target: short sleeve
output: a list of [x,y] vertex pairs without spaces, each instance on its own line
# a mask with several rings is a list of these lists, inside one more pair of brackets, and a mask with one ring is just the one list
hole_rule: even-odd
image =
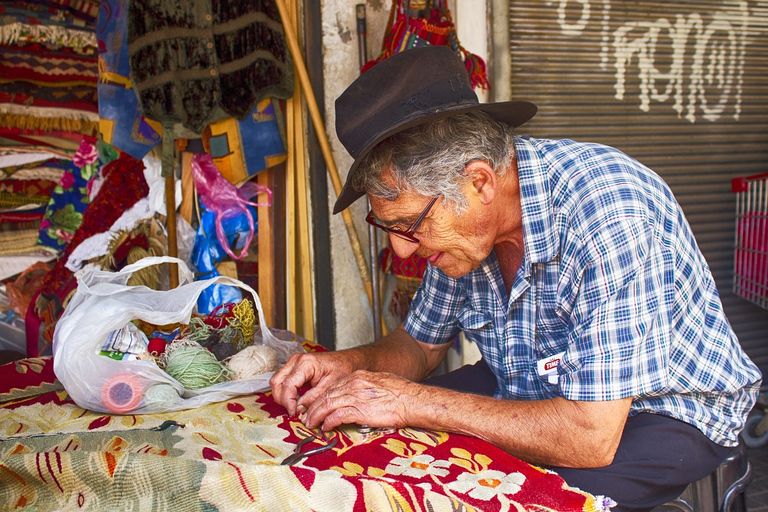
[[463,291],[458,281],[447,276],[441,270],[429,265],[425,273],[422,283],[416,292],[404,324],[405,331],[419,341],[431,344],[442,344],[451,341],[459,332],[457,317],[465,301]]

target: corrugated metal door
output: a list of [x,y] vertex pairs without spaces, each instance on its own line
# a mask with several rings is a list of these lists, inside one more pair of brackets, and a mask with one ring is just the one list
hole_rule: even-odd
[[668,182],[682,206],[715,277],[727,314],[745,349],[757,364],[768,369],[768,312],[732,294],[735,206],[729,183],[732,178],[768,171],[768,2],[714,0],[647,2],[612,0],[540,1],[510,1],[510,42],[512,69],[512,94],[515,99],[527,99],[539,104],[539,113],[521,132],[544,138],[566,138],[604,143],[619,148],[656,171]]

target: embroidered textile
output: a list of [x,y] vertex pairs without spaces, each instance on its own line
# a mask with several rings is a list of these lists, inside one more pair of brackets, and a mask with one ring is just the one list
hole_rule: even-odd
[[137,159],[141,159],[161,141],[160,134],[146,122],[139,108],[138,100],[129,76],[130,70],[127,41],[127,21],[129,0],[102,0],[97,23],[97,34],[100,51],[99,58],[99,73],[98,98],[100,131],[104,141],[116,148],[126,152]]
[[[121,215],[148,194],[149,190],[143,175],[144,163],[122,152],[118,159],[111,161],[104,166],[102,172],[105,178],[98,194],[82,214],[79,226],[64,247],[52,270],[45,276],[39,292],[28,311],[25,321],[27,330],[27,354],[32,356],[45,353],[51,342],[56,322],[64,310],[76,287],[77,283],[72,272],[65,266],[70,254],[81,242],[95,234],[108,230]],[[96,159],[94,147],[92,152],[83,151],[82,156],[72,161],[74,166],[81,165],[80,169],[94,166]],[[128,239],[127,243],[137,243]],[[142,246],[147,247],[146,239]],[[84,186],[82,192],[87,192]]]
[[[39,228],[38,244],[42,247],[55,253],[59,253],[71,240],[82,221],[83,214],[90,202],[87,191],[88,182],[93,176],[94,169],[91,165],[80,168],[71,161],[62,161],[57,162],[64,169],[64,173],[52,193],[44,216]],[[53,161],[47,165],[56,165]]]
[[195,0],[191,2],[179,2],[172,0],[138,0],[130,3],[128,23],[128,47],[131,68],[130,75],[143,113],[148,118],[165,123],[178,123],[199,135],[209,122],[231,116],[241,120],[252,111],[260,100],[268,97],[289,98],[293,90],[293,71],[278,11],[273,1],[230,2],[222,0]]
[[278,101],[268,98],[259,102],[255,109],[241,122],[231,117],[210,123],[203,133],[203,142],[207,152],[211,154],[215,166],[227,181],[235,185],[242,183],[267,168],[273,167],[285,161],[287,157],[277,118],[281,113],[274,108]]
[[397,317],[404,321],[411,304],[415,293],[421,283],[427,267],[427,260],[414,254],[404,260],[398,256],[389,248],[384,248],[379,255],[379,263],[383,272],[396,275],[396,286],[392,293],[392,298],[390,302],[390,311]]
[[[556,474],[521,461],[484,441],[462,435],[410,428],[364,434],[351,425],[326,434],[338,443],[332,450],[305,458],[295,466],[280,465],[301,439],[317,435],[275,403],[270,392],[245,396],[191,410],[160,414],[117,416],[90,412],[76,407],[55,377],[51,358],[24,359],[0,367],[0,430],[7,433],[0,442],[0,502],[31,509],[47,510],[71,508],[86,511],[152,508],[174,510],[338,510],[358,512],[369,510],[455,510],[493,512],[507,510],[578,512],[607,512],[603,499],[571,488]],[[313,447],[327,442],[319,438]]]
[[0,47],[0,81],[0,124],[5,127],[27,130],[63,130],[85,134],[93,134],[98,120],[96,91],[97,65],[96,57],[85,57],[59,49],[50,49],[38,44],[24,47]]
[[73,0],[24,2],[17,1],[4,2],[3,15],[0,19],[0,61],[0,128],[0,137],[17,145],[29,147],[48,146],[66,151],[74,149],[71,141],[79,141],[82,135],[95,135],[98,121],[96,88],[98,73],[96,39],[92,16],[98,9],[98,2],[87,0]]

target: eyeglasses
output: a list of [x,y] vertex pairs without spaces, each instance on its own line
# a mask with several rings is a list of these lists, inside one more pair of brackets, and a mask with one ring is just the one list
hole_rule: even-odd
[[420,243],[420,240],[414,235],[422,222],[437,200],[440,196],[440,194],[436,194],[430,201],[425,208],[412,224],[408,228],[404,230],[394,226],[386,226],[377,222],[371,210],[366,217],[366,221],[370,224],[386,232],[412,243]]

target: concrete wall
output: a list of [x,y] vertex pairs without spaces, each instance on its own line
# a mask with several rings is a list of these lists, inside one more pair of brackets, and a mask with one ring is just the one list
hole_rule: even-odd
[[[343,0],[324,0],[322,7],[325,120],[329,138],[341,179],[345,180],[347,171],[352,161],[336,137],[334,105],[335,100],[359,74],[359,47],[356,27],[355,2]],[[331,216],[331,251],[336,321],[336,349],[342,349],[373,341],[373,317],[341,215]],[[449,3],[462,45],[471,52],[479,54],[490,63],[488,53],[493,44],[489,39],[488,19],[495,19],[489,12],[499,0],[456,0]],[[367,54],[369,59],[375,58],[380,50],[391,6],[391,0],[369,0],[365,2],[367,18]],[[362,198],[350,208],[361,243],[368,257],[368,227],[364,220],[367,213],[367,202]],[[329,190],[328,207],[329,215],[336,198],[329,179]],[[396,325],[398,321],[389,319],[388,325]],[[480,94],[481,101],[486,101],[487,95]]]

